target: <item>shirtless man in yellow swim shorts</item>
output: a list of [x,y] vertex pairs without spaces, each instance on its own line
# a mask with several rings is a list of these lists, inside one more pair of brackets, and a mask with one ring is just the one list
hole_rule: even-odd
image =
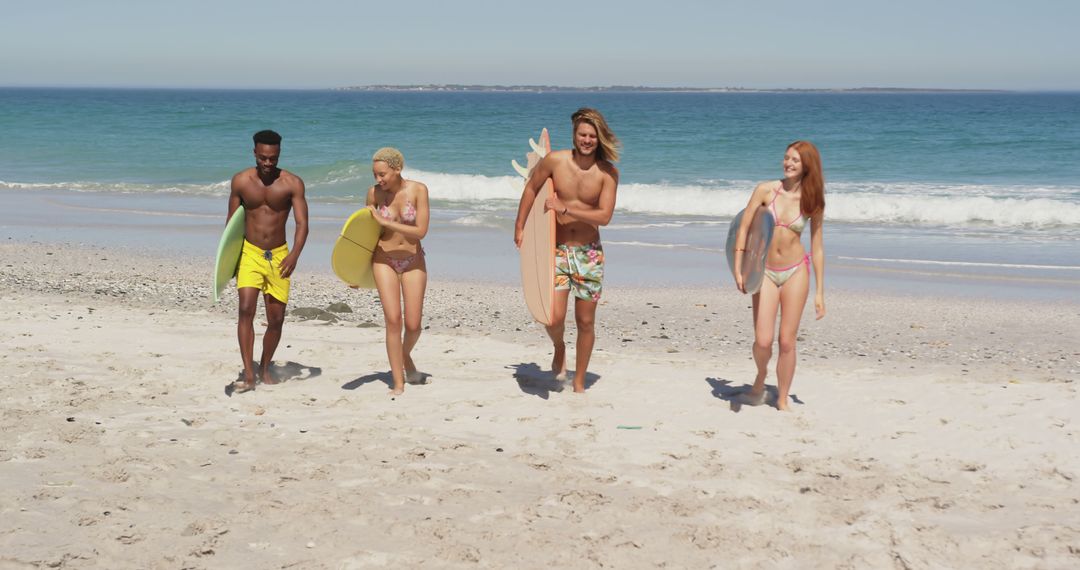
[[573,385],[574,393],[584,393],[588,366],[595,341],[594,323],[598,301],[601,297],[604,262],[599,227],[609,224],[614,211],[619,174],[613,163],[619,159],[619,142],[601,114],[593,108],[583,108],[572,114],[573,150],[557,150],[548,154],[534,167],[521,198],[515,226],[514,243],[520,248],[526,218],[538,193],[548,179],[552,179],[554,191],[548,198],[544,209],[556,211],[556,240],[554,322],[546,328],[554,349],[552,368],[557,380],[563,382],[567,379],[566,350],[564,341],[565,321],[569,298],[573,293],[577,332],[576,363]]
[[[269,374],[273,356],[279,343],[289,295],[290,278],[308,236],[308,212],[304,183],[298,176],[277,167],[280,154],[281,135],[266,129],[253,135],[256,166],[240,172],[232,178],[227,220],[239,206],[245,208],[245,238],[237,275],[239,310],[237,333],[244,370],[242,380],[234,383],[235,394],[255,389],[257,379],[267,385],[279,383]],[[253,323],[260,291],[263,295],[268,325],[263,338],[263,349],[257,378],[253,365],[254,330]],[[286,225],[290,210],[295,214],[294,249],[290,252],[286,239]]]

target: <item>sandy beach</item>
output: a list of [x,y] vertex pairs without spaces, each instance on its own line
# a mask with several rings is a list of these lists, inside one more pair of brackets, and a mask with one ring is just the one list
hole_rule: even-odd
[[231,397],[225,388],[241,371],[235,335],[235,296],[210,304],[207,259],[155,257],[135,250],[7,241],[0,245],[2,408],[0,456],[0,568],[731,568],[1076,568],[1080,563],[1080,428],[1076,411],[1080,360],[1080,304],[880,295],[829,290],[827,319],[803,322],[792,414],[766,407],[739,407],[731,395],[753,378],[749,300],[733,290],[607,287],[598,315],[598,339],[586,395],[558,392],[549,375],[550,347],[541,327],[531,322],[514,286],[430,280],[424,333],[414,357],[431,381],[391,400],[380,310],[374,292],[348,290],[329,274],[300,269],[274,370],[289,381]]

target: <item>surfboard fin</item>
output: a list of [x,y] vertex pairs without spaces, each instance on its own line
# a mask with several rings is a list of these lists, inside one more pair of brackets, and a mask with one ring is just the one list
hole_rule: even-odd
[[543,158],[547,154],[546,150],[541,147],[534,139],[530,138],[529,143],[534,152],[540,157]]
[[530,173],[530,169],[520,165],[517,161],[512,159],[511,162],[514,169],[518,174],[527,179]]

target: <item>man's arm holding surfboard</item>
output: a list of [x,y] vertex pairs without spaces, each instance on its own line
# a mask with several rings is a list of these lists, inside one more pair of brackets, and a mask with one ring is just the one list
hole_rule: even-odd
[[516,247],[520,248],[525,224],[530,210],[540,190],[552,175],[556,153],[550,153],[539,161],[533,169],[525,185],[520,202],[515,224],[514,241]]
[[597,227],[606,226],[610,221],[614,212],[619,174],[617,169],[612,164],[601,167],[605,174],[601,188],[601,192],[596,207],[590,207],[586,204],[576,205],[572,207],[563,202],[554,192],[549,195],[545,204],[546,208],[564,216],[569,216],[575,219]]
[[746,293],[742,275],[742,255],[745,251],[750,225],[758,208],[764,204],[771,190],[767,183],[762,182],[756,187],[750,198],[742,216],[735,246],[734,271],[737,288],[741,293]]
[[299,177],[294,176],[297,184],[292,193],[292,205],[295,223],[295,230],[293,243],[290,248],[290,252],[282,261],[279,268],[281,277],[286,278],[290,277],[294,270],[301,252],[306,242],[308,234],[308,207],[305,194],[305,185]]
[[242,201],[239,190],[239,181],[243,173],[243,172],[235,174],[230,183],[230,196],[228,202],[228,210],[226,220],[226,225],[238,207],[242,207]]

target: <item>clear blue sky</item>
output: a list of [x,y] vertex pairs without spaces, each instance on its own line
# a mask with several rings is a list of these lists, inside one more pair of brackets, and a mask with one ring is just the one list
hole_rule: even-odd
[[817,0],[650,0],[554,0],[536,4],[512,0],[397,0],[378,3],[340,0],[4,0],[0,5],[0,86],[115,86],[270,88],[313,88],[390,83],[405,84],[427,83],[692,86],[701,87],[915,87],[1080,90],[1080,0]]

